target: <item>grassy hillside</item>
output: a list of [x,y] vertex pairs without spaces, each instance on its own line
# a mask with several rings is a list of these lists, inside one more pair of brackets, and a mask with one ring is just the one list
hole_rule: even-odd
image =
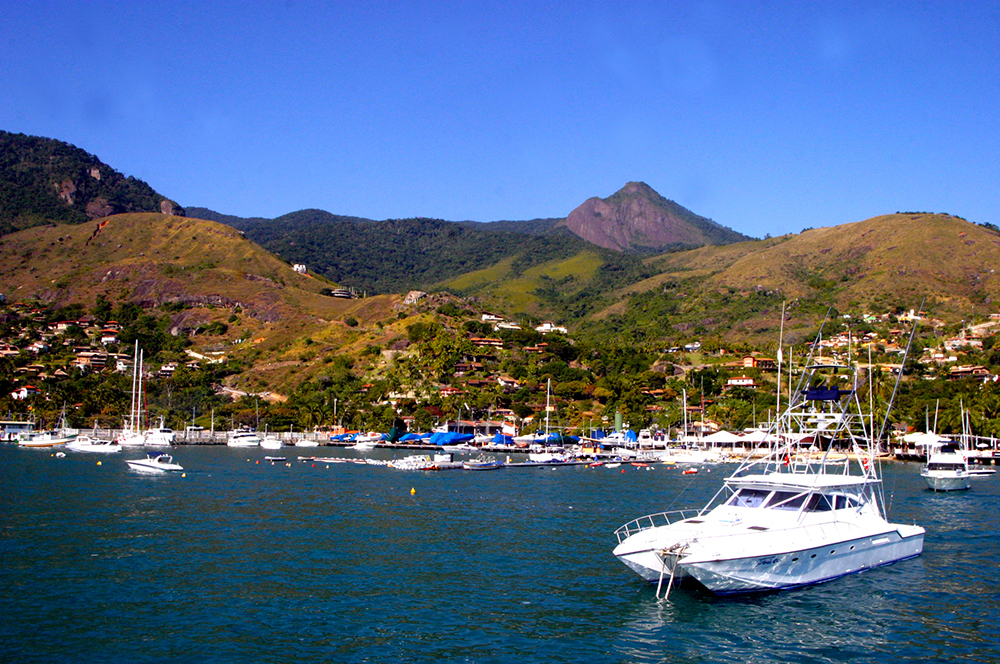
[[[38,227],[0,237],[0,282],[8,302],[37,300],[60,305],[79,303],[90,309],[100,297],[115,303],[130,302],[169,313],[174,330],[194,330],[216,322],[227,324],[227,332],[220,336],[193,335],[193,351],[218,350],[231,359],[279,361],[292,352],[297,367],[301,361],[295,349],[312,337],[340,345],[365,334],[379,321],[395,317],[399,296],[383,296],[353,300],[328,297],[321,293],[335,284],[320,277],[295,273],[288,264],[245,239],[240,232],[219,223],[158,214],[124,214],[73,226]],[[266,370],[253,367],[246,379],[260,384],[279,385],[294,382],[294,376],[269,373],[256,381],[253,373]]]
[[787,301],[793,337],[799,327],[810,330],[829,307],[852,314],[912,309],[927,297],[925,308],[937,316],[951,321],[970,316],[976,308],[984,314],[1000,296],[1000,281],[993,270],[1000,258],[1000,234],[957,217],[934,214],[893,214],[833,227],[807,230],[797,235],[669,254],[647,259],[647,265],[656,275],[618,290],[611,305],[595,313],[592,323],[625,329],[643,339],[676,339],[707,335],[758,342],[776,337],[781,303]]

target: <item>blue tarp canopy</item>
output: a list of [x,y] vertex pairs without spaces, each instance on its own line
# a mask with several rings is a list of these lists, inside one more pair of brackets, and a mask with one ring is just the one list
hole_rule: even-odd
[[467,442],[475,438],[473,434],[463,434],[455,432],[435,432],[430,436],[429,443],[433,445],[453,445]]
[[632,429],[628,429],[624,434],[626,440],[632,442],[637,442],[637,435]]
[[491,443],[495,445],[502,445],[513,446],[514,444],[513,437],[498,432],[494,436]]

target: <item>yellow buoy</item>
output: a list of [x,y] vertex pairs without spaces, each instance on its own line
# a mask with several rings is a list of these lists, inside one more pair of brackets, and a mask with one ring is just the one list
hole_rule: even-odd
[[415,488],[411,488],[411,492],[410,490],[411,495],[415,495],[416,491]]
[[186,477],[186,473],[182,473],[181,477],[184,478]]
[[101,461],[97,461],[97,465],[99,466],[103,464],[102,463]]

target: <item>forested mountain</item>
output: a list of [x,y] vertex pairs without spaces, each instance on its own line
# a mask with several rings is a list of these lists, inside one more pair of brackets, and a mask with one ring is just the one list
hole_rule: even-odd
[[566,231],[552,228],[544,235],[493,229],[493,224],[459,223],[427,218],[397,219],[381,221],[335,215],[321,210],[301,210],[271,220],[230,217],[201,208],[191,208],[189,215],[206,217],[231,225],[265,248],[345,286],[374,293],[399,292],[417,288],[426,288],[466,273],[489,267],[505,259],[516,257],[521,270],[557,258],[566,258],[588,248],[589,244]]
[[183,215],[184,211],[139,179],[125,176],[82,149],[58,140],[0,131],[0,235],[44,223],[80,223],[91,219],[124,212],[156,212]]

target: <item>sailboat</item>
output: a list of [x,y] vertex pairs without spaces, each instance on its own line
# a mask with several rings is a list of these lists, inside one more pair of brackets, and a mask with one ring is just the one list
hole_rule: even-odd
[[63,406],[58,428],[54,430],[44,431],[25,431],[20,433],[18,437],[18,443],[20,447],[35,448],[48,448],[62,446],[68,444],[76,439],[76,434],[69,434],[66,428],[66,421],[65,406]]
[[529,462],[536,463],[565,463],[568,459],[561,443],[562,436],[550,433],[551,391],[551,379],[547,379],[544,433],[540,432],[536,434],[529,453]]
[[[881,430],[877,431],[871,411],[865,416],[858,396],[866,381],[858,367],[813,364],[810,360],[776,425],[779,442],[760,459],[748,458],[728,477],[710,502],[701,509],[653,514],[630,521],[618,529],[614,555],[643,579],[657,583],[657,596],[666,580],[668,595],[674,583],[691,582],[719,595],[786,589],[813,584],[918,556],[922,553],[925,531],[921,526],[890,523],[886,518],[877,453],[892,405],[890,400]],[[833,452],[835,442],[845,443],[855,458]],[[849,389],[841,389],[843,375],[850,379]],[[829,382],[820,381],[824,372],[833,373]]]
[[132,384],[130,413],[126,428],[120,433],[115,442],[122,446],[139,446],[145,444],[145,437],[140,429],[140,421],[142,398],[142,368],[143,356],[136,341],[134,354]]

